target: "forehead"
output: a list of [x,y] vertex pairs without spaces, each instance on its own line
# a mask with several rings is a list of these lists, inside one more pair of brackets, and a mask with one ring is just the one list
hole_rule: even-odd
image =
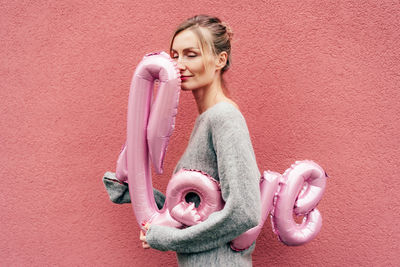
[[200,43],[197,36],[193,31],[189,30],[184,30],[175,36],[172,46],[172,50],[173,50],[177,51],[191,48],[192,49],[200,49]]

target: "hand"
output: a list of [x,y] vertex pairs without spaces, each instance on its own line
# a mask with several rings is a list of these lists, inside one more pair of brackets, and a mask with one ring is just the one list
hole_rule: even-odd
[[[140,239],[142,242],[142,247],[145,249],[149,249],[150,247],[147,242],[146,239],[145,233],[141,230],[140,233]],[[144,227],[146,230],[146,231],[150,228],[150,224],[148,223],[146,223]]]

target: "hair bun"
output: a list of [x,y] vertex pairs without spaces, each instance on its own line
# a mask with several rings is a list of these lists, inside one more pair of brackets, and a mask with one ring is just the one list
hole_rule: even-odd
[[221,26],[222,25],[225,27],[226,31],[227,35],[228,33],[229,39],[232,39],[233,35],[233,32],[230,26],[225,22],[221,22]]

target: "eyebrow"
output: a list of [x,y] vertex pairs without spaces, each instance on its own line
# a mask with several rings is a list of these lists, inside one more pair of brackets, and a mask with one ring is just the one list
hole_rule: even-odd
[[[191,50],[191,49],[200,50],[199,48],[193,47],[189,47],[182,50],[184,51]],[[176,52],[176,50],[172,49],[170,50]]]

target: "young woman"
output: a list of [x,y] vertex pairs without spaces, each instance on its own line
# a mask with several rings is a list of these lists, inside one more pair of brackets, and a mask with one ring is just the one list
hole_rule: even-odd
[[[195,99],[199,114],[196,120],[187,148],[176,166],[174,173],[183,168],[200,170],[207,173],[220,182],[222,196],[225,202],[225,207],[221,211],[213,213],[208,219],[201,223],[184,229],[177,229],[163,226],[147,225],[148,231],[140,235],[144,248],[151,247],[160,250],[171,250],[176,251],[180,266],[252,266],[251,254],[255,245],[244,251],[240,252],[233,251],[230,247],[229,242],[242,233],[257,225],[261,215],[259,181],[261,175],[258,169],[247,126],[237,104],[229,98],[229,93],[224,83],[223,75],[230,65],[231,59],[231,42],[232,32],[228,26],[215,17],[200,15],[188,19],[181,24],[175,32],[171,40],[170,51],[171,57],[177,61],[182,78],[182,90],[191,91]],[[194,194],[192,201],[197,204],[198,200]]]
[[[188,19],[179,26],[173,35],[170,46],[171,57],[175,59],[181,72],[182,90],[191,91],[195,99],[199,114],[197,118],[186,150],[175,167],[174,174],[182,168],[199,170],[208,174],[220,182],[221,192],[225,205],[223,209],[210,215],[208,219],[196,225],[183,229],[148,224],[146,233],[140,232],[140,239],[144,248],[152,248],[164,251],[169,250],[176,251],[178,260],[180,266],[252,266],[252,260],[251,255],[255,247],[255,243],[248,249],[238,252],[231,249],[229,242],[247,230],[258,225],[261,215],[259,182],[261,174],[258,169],[246,122],[235,102],[231,100],[223,79],[223,75],[230,66],[231,58],[231,44],[232,32],[228,26],[215,17],[199,15]],[[127,187],[116,183],[111,183],[108,179],[103,179],[112,200],[117,203],[125,203],[130,201]],[[165,197],[158,191],[154,189],[157,205],[162,208]],[[194,194],[188,201],[198,204],[200,199]]]

